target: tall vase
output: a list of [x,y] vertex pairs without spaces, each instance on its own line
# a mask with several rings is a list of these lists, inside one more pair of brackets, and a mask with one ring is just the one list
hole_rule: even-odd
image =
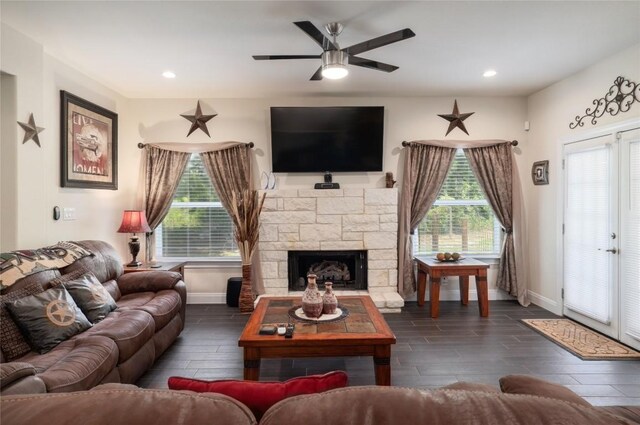
[[337,298],[333,292],[332,285],[334,284],[331,282],[325,282],[325,292],[323,296],[323,314],[335,314],[338,304]]
[[251,265],[250,264],[246,265],[242,265],[242,282],[239,299],[239,307],[241,313],[250,313],[254,311],[254,300],[252,288],[251,275]]
[[308,285],[303,294],[302,299],[302,310],[307,317],[314,318],[318,318],[322,315],[323,309],[323,303],[322,294],[318,290],[315,274],[310,274],[307,276],[308,280]]

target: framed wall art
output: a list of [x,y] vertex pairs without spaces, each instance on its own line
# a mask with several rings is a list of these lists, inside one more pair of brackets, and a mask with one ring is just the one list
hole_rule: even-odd
[[117,135],[118,119],[117,114],[65,91],[61,91],[61,187],[104,189],[117,190]]
[[543,161],[538,161],[533,163],[532,170],[532,178],[534,185],[549,185],[549,163],[548,159]]

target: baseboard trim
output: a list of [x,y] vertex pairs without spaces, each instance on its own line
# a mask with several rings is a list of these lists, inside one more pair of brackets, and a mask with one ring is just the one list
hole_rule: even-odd
[[226,293],[191,293],[187,292],[187,304],[226,304]]
[[562,315],[562,306],[558,302],[551,299],[529,290],[528,293],[529,298],[532,303],[549,311],[553,313],[558,315]]
[[[187,304],[226,304],[226,293],[191,293],[187,292]],[[460,301],[460,294],[459,290],[441,290],[440,295],[440,301]],[[510,300],[515,299],[504,292],[494,288],[488,290],[488,300]],[[542,299],[547,300],[549,303],[556,304],[551,300],[533,293],[529,291],[530,298],[533,303],[553,312],[557,314],[553,309],[535,300]],[[477,291],[469,289],[469,301],[477,301]],[[415,295],[405,301],[416,301]],[[425,297],[428,301],[428,292]]]

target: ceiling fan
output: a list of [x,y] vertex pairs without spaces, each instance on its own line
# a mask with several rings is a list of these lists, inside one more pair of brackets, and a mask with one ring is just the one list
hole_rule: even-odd
[[336,40],[337,36],[343,31],[343,25],[336,22],[325,25],[325,29],[333,40],[329,40],[320,30],[309,21],[293,22],[298,27],[322,47],[323,53],[319,55],[253,55],[254,60],[314,59],[321,59],[321,65],[309,80],[313,81],[322,80],[323,78],[334,79],[344,78],[348,73],[347,64],[387,72],[394,72],[399,67],[363,58],[355,55],[416,36],[411,29],[407,28],[375,38],[341,49]]

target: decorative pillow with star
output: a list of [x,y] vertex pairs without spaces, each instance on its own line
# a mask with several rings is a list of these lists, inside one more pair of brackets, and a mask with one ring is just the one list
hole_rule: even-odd
[[77,334],[91,327],[92,325],[76,304],[69,292],[63,287],[50,289],[35,295],[27,296],[5,305],[33,349],[41,354],[48,352],[60,343]]
[[63,283],[64,288],[69,292],[75,302],[91,323],[96,323],[104,319],[109,313],[117,308],[116,303],[106,289],[92,273],[88,272],[77,278]]

